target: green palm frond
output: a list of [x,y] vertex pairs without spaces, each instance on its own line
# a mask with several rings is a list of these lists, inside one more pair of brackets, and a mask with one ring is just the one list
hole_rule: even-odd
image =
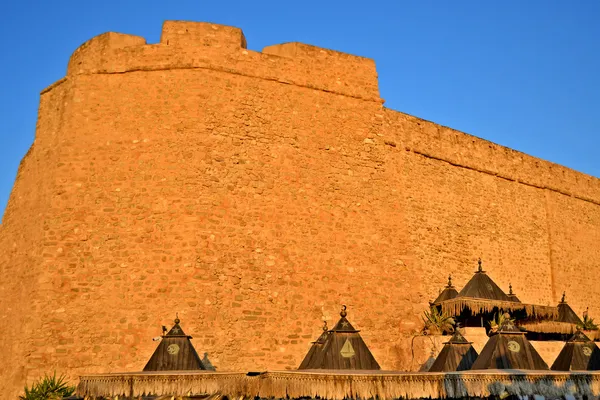
[[31,388],[25,386],[24,390],[25,394],[19,397],[20,400],[59,400],[65,397],[71,396],[75,391],[75,386],[69,386],[69,385],[64,376],[57,377],[55,371],[53,376],[46,375],[41,379],[31,385]]
[[437,307],[432,306],[429,311],[425,311],[422,318],[424,325],[423,332],[427,334],[437,334],[450,333],[454,332],[455,320],[449,315],[439,311]]
[[498,330],[502,325],[503,324],[508,321],[514,322],[514,319],[507,317],[505,313],[504,313],[499,312],[494,314],[494,318],[490,321],[488,323],[491,332],[497,332]]
[[585,313],[582,323],[577,324],[577,328],[581,329],[582,330],[597,330],[599,329],[598,325],[595,324],[593,318],[591,318],[586,314]]

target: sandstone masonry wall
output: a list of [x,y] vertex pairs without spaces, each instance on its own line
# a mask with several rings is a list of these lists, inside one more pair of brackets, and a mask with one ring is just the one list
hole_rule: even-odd
[[261,53],[247,50],[243,33],[237,28],[208,24],[167,21],[159,45],[135,36],[109,33],[91,39],[72,54],[66,78],[42,92],[35,144],[23,161],[0,231],[0,273],[10,279],[0,282],[0,298],[11,300],[0,308],[0,320],[20,327],[21,335],[0,337],[0,347],[8,359],[0,368],[0,381],[12,382],[0,394],[13,397],[25,382],[54,369],[74,377],[81,373],[141,370],[155,347],[154,338],[178,311],[185,331],[193,335],[198,352],[208,351],[219,370],[295,369],[320,329],[322,317],[335,321],[340,304],[349,305],[349,314],[384,369],[413,369],[429,355],[427,342],[415,341],[417,360],[411,359],[411,337],[420,327],[420,314],[453,272],[457,286],[467,282],[480,255],[494,280],[506,289],[510,281],[522,301],[555,305],[564,289],[577,313],[589,305],[592,315],[600,315],[600,286],[591,285],[588,276],[598,273],[600,254],[594,245],[600,234],[600,187],[597,179],[381,106],[374,61],[298,43],[269,46]]

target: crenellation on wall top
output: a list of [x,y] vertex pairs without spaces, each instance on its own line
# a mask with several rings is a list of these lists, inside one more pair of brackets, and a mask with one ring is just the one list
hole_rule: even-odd
[[376,68],[373,60],[319,47],[298,43],[285,43],[265,47],[262,53],[246,50],[246,40],[241,28],[202,22],[164,21],[161,38],[159,44],[147,44],[143,37],[110,32],[94,37],[75,50],[68,64],[67,75],[72,75],[179,69],[211,69],[256,78],[282,82],[371,101],[382,102],[379,92]]
[[247,46],[246,39],[241,29],[229,26],[202,22],[178,21],[165,21],[163,25],[160,43],[165,45],[174,46],[203,46],[241,48],[245,49]]
[[67,75],[81,74],[82,73],[96,72],[96,68],[106,62],[111,56],[113,50],[129,47],[136,47],[146,45],[146,41],[144,37],[113,32],[107,32],[94,37],[83,44],[74,51],[69,61],[67,69]]

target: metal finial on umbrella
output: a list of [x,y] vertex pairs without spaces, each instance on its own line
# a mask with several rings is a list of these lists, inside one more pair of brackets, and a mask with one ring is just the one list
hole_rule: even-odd
[[347,309],[346,305],[343,305],[340,314],[341,317],[346,317],[347,315],[346,309]]

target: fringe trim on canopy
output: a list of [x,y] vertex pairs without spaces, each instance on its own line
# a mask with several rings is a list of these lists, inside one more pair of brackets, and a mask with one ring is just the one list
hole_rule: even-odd
[[519,326],[531,332],[546,333],[569,334],[574,334],[576,331],[576,325],[571,323],[552,321],[542,321],[538,322],[520,323]]
[[210,372],[206,373],[200,372],[171,371],[167,372],[138,373],[116,374],[101,374],[81,377],[76,393],[83,396],[87,399],[103,399],[104,397],[119,398],[123,397],[128,398],[137,396],[152,395],[190,396],[195,394],[210,395],[225,395],[230,398],[234,398],[246,396],[250,393],[257,392],[258,388],[252,388],[257,382],[248,378],[245,373],[218,373]]
[[600,372],[574,373],[539,371],[524,372],[489,370],[446,373],[407,373],[367,371],[363,372],[341,373],[337,371],[318,372],[298,371],[266,372],[256,376],[247,376],[243,373],[222,373],[209,375],[198,373],[159,375],[153,374],[94,375],[82,377],[77,391],[78,395],[90,400],[119,396],[129,398],[150,394],[161,396],[183,396],[204,395],[214,398],[225,396],[232,399],[276,398],[316,398],[336,400],[352,399],[372,399],[387,400],[402,398],[457,398],[517,395],[541,395],[547,398],[555,398],[574,394],[590,396],[600,396]]
[[588,338],[594,341],[600,341],[600,330],[595,330],[591,331],[587,330],[582,331],[588,336]]
[[492,312],[495,307],[507,311],[512,311],[525,309],[528,316],[540,318],[545,317],[550,317],[554,318],[558,316],[558,311],[557,307],[551,306],[536,305],[505,301],[471,298],[455,298],[441,302],[442,312],[448,314],[456,316],[460,314],[464,308],[468,308],[474,313]]

